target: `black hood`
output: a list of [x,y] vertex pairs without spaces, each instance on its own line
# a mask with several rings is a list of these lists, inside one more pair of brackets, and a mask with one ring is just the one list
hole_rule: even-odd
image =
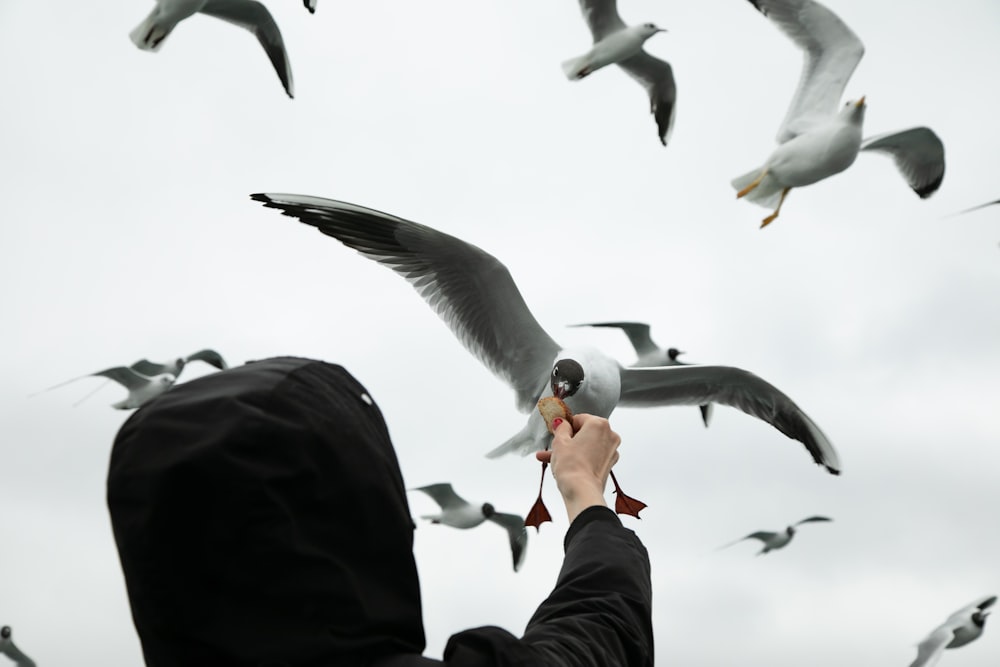
[[312,360],[284,357],[251,363],[179,385],[139,409],[118,432],[112,452],[108,480],[108,503],[135,623],[149,667],[222,665],[357,666],[389,653],[421,653],[425,645],[418,580],[412,552],[413,526],[400,469],[381,413],[364,388],[342,367]]

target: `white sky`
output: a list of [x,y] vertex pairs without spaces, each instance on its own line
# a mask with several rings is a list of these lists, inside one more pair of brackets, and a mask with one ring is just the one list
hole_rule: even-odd
[[[999,589],[998,368],[1000,364],[1000,206],[952,219],[947,214],[998,197],[1000,6],[993,0],[889,2],[830,0],[868,49],[845,94],[868,97],[866,135],[926,124],[944,138],[949,166],[940,192],[919,201],[884,156],[862,155],[847,172],[790,195],[777,222],[759,231],[766,210],[736,199],[728,181],[766,158],[798,77],[801,59],[793,45],[746,2],[621,0],[626,22],[653,21],[670,30],[647,45],[675,68],[680,100],[672,144],[661,148],[642,88],[612,67],[576,84],[565,80],[558,64],[590,47],[576,2],[438,0],[430,3],[324,0],[313,17],[295,0],[269,2],[287,42],[298,98],[289,100],[253,36],[203,15],[181,24],[156,55],[138,51],[127,37],[153,3],[4,1],[0,6],[0,58],[5,99],[0,106],[0,276],[6,354],[0,355],[0,504],[4,516],[0,566],[0,624],[12,624],[18,644],[41,665],[142,664],[103,496],[110,443],[127,414],[107,407],[124,394],[112,384],[76,408],[71,405],[104,380],[90,379],[29,399],[28,394],[72,377],[145,357],[158,361],[213,346],[234,363],[286,353],[342,363],[366,385],[385,412],[409,487],[450,480],[461,495],[514,513],[529,510],[538,478],[534,459],[482,457],[522,425],[511,391],[468,354],[403,279],[335,242],[248,199],[250,192],[292,192],[342,199],[400,215],[466,239],[505,261],[540,323],[563,345],[593,344],[629,364],[635,357],[620,331],[563,328],[572,323],[618,319],[648,321],[658,342],[688,351],[688,361],[735,365],[755,372],[788,393],[831,437],[845,465],[840,479],[822,472],[801,446],[748,415],[720,406],[707,430],[694,407],[617,411],[611,422],[624,439],[617,471],[626,491],[650,504],[641,521],[625,519],[648,546],[653,566],[657,662],[664,665],[875,666],[910,664],[918,641],[955,609]],[[421,524],[415,546],[423,593],[429,656],[440,656],[448,636],[469,626],[495,623],[518,633],[556,579],[566,522],[553,484],[545,497],[557,520],[531,536],[524,569],[513,574],[503,532],[487,525],[469,533]],[[779,528],[814,513],[832,516],[835,523],[806,525],[787,549],[755,559],[756,542],[712,550],[751,531]],[[982,639],[942,658],[947,667],[991,667],[1000,662],[1000,631],[990,626]],[[453,412],[448,402],[472,394],[479,409]],[[433,510],[430,499],[412,494],[414,515]],[[182,381],[211,369],[192,364]]]

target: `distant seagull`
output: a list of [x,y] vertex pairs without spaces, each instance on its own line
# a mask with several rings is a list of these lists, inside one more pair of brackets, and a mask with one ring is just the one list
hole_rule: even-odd
[[997,600],[997,596],[988,596],[954,613],[943,624],[939,626],[918,645],[918,657],[909,667],[929,667],[937,663],[945,648],[958,648],[975,640],[983,633],[986,617],[991,613],[989,609]]
[[13,661],[16,667],[35,667],[36,663],[17,648],[12,639],[12,629],[8,626],[3,626],[0,630],[0,654],[5,655]]
[[[691,365],[678,360],[678,356],[686,353],[672,347],[664,349],[653,342],[650,335],[650,327],[647,323],[631,322],[604,322],[570,325],[574,327],[595,327],[618,328],[624,331],[636,351],[638,359],[631,367],[651,367],[660,366]],[[708,427],[712,413],[712,403],[699,406],[704,425]]]
[[[640,407],[718,403],[730,405],[767,422],[786,435],[803,443],[816,463],[839,475],[840,461],[832,445],[812,420],[787,396],[757,376],[737,368],[718,366],[681,366],[650,368],[624,368],[610,357],[594,349],[566,350],[553,340],[532,315],[506,267],[492,255],[457,238],[401,218],[353,204],[310,196],[279,194],[255,194],[250,197],[314,227],[405,277],[471,353],[515,390],[517,407],[530,415],[523,429],[487,455],[493,457],[514,452],[527,453],[548,448],[552,437],[535,405],[540,397],[554,395],[564,400],[572,412],[608,417],[617,405]],[[559,253],[559,263],[551,267],[553,288],[558,299],[567,285],[572,288],[576,272],[593,270],[589,260],[569,250]]]
[[505,528],[508,534],[515,572],[519,570],[524,560],[528,537],[523,517],[516,515],[496,512],[492,504],[472,505],[456,494],[450,483],[440,483],[413,489],[428,494],[443,509],[439,514],[421,516],[422,519],[427,519],[436,524],[441,524],[461,529],[473,528],[488,520]]
[[594,43],[590,51],[579,57],[565,61],[562,65],[563,71],[570,80],[579,80],[606,66],[616,64],[645,88],[650,101],[651,112],[656,120],[660,142],[665,146],[670,135],[675,111],[676,89],[671,66],[666,62],[647,54],[643,49],[644,42],[657,33],[666,31],[651,23],[632,26],[626,26],[618,14],[615,0],[579,0],[581,9],[592,35]]
[[786,546],[792,539],[796,532],[794,526],[809,522],[828,522],[833,520],[822,516],[812,516],[787,527],[784,531],[776,532],[758,531],[720,548],[725,548],[733,545],[748,539],[758,539],[764,544],[763,548],[757,555],[762,555],[774,550],[780,549]]
[[[179,22],[197,13],[201,13],[224,20],[246,29],[253,33],[263,47],[276,71],[288,96],[294,98],[291,68],[280,31],[271,14],[264,5],[253,0],[156,0],[156,6],[145,20],[130,33],[130,38],[141,50],[158,51],[163,41]],[[305,5],[311,12],[315,10],[315,0],[305,0]]]
[[765,207],[776,207],[773,213],[762,221],[761,228],[776,219],[791,188],[812,184],[845,170],[855,161],[859,151],[880,151],[890,154],[909,185],[922,199],[928,197],[941,186],[945,169],[943,143],[932,130],[922,126],[861,140],[865,110],[865,97],[846,103],[837,114],[836,108],[848,81],[864,54],[864,45],[842,20],[815,0],[748,0],[806,53],[798,87],[777,136],[778,145],[764,164],[733,180],[737,195]]
[[228,365],[219,353],[211,349],[202,349],[183,358],[178,358],[162,363],[157,363],[142,359],[130,365],[131,369],[143,375],[152,376],[168,373],[178,377],[188,362],[195,361],[202,361],[220,370],[226,370]]
[[176,381],[176,377],[172,374],[168,373],[159,374],[151,377],[141,374],[127,367],[120,366],[107,369],[90,375],[108,378],[122,385],[130,391],[127,398],[111,406],[117,409],[135,409],[170,389]]

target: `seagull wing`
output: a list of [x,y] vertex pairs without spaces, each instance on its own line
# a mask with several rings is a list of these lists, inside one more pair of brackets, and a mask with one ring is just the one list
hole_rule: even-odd
[[581,10],[591,32],[595,44],[608,35],[626,27],[617,11],[616,0],[579,0]]
[[982,204],[960,211],[957,215],[967,213],[998,204],[1000,204],[1000,200],[993,201]]
[[929,667],[937,663],[947,644],[951,642],[954,637],[953,630],[945,624],[936,629],[925,639],[918,646],[918,657],[911,663],[910,667]]
[[225,370],[229,367],[223,358],[217,351],[210,349],[202,349],[186,357],[184,362],[189,362],[198,360],[203,361],[220,370]]
[[314,14],[316,10],[317,0],[303,0],[303,5],[307,8],[310,13]]
[[836,110],[847,83],[864,54],[864,46],[854,32],[834,13],[814,0],[748,0],[790,38],[804,53],[804,62],[798,85],[777,137],[777,142],[782,143],[805,131],[814,124],[830,117]]
[[489,518],[489,520],[505,528],[508,534],[513,561],[514,572],[518,572],[524,561],[528,539],[528,535],[523,517],[514,514],[496,513]]
[[588,323],[571,326],[578,327],[586,326],[591,327],[620,328],[627,336],[638,355],[642,355],[662,351],[652,340],[650,334],[650,327],[648,324],[636,322],[602,322],[600,323]]
[[778,533],[765,531],[757,531],[739,539],[721,546],[717,550],[724,549],[749,539],[757,539],[761,541],[765,544],[776,537]]
[[804,523],[813,522],[831,522],[832,519],[822,516],[813,516],[802,520],[793,525],[799,525]]
[[974,611],[982,611],[992,606],[997,601],[997,596],[989,596],[981,598],[957,611],[950,616],[948,621],[958,621],[965,622]]
[[670,64],[643,51],[639,53],[618,63],[623,70],[644,87],[650,100],[650,110],[656,122],[661,143],[666,146],[671,133],[676,109],[676,85]]
[[152,377],[168,371],[167,365],[159,363],[152,362],[147,359],[142,359],[130,365],[130,369],[140,374],[148,377]]
[[470,504],[455,493],[450,483],[440,483],[416,488],[412,490],[425,492],[428,495],[443,509],[456,509],[468,506]]
[[839,458],[831,443],[812,420],[787,396],[771,384],[751,373],[735,367],[690,365],[648,368],[621,368],[621,397],[618,405],[631,407],[719,403],[737,408],[770,424],[787,436],[804,444],[816,463],[824,466],[833,474],[840,474]]
[[126,387],[127,389],[132,390],[146,386],[149,382],[151,378],[139,373],[128,367],[120,366],[107,369],[102,371],[90,374],[93,376],[100,376],[108,378]]
[[523,412],[532,412],[549,376],[552,363],[560,348],[539,324],[527,307],[507,268],[493,256],[475,246],[426,226],[371,209],[343,202],[301,195],[255,194],[252,198],[312,226],[403,276],[446,323],[462,344],[496,375],[507,382],[516,391],[518,408]]
[[899,132],[883,134],[865,139],[862,143],[860,150],[885,152],[891,155],[897,167],[911,188],[922,198],[927,198],[937,190],[942,183],[945,170],[944,147],[939,137],[927,127],[917,127]]
[[199,12],[233,23],[248,30],[254,34],[267,54],[288,96],[294,98],[292,75],[290,65],[281,33],[271,14],[262,3],[251,0],[208,0]]

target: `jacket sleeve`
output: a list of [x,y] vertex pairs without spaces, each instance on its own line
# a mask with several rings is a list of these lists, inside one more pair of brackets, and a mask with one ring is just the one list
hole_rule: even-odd
[[554,590],[535,612],[521,639],[498,627],[475,628],[452,636],[444,652],[445,663],[452,667],[527,665],[608,667],[613,666],[645,667],[653,665],[650,564],[646,550],[635,534],[623,526],[615,513],[606,507],[592,507],[579,514],[568,531],[565,540],[565,559]]

